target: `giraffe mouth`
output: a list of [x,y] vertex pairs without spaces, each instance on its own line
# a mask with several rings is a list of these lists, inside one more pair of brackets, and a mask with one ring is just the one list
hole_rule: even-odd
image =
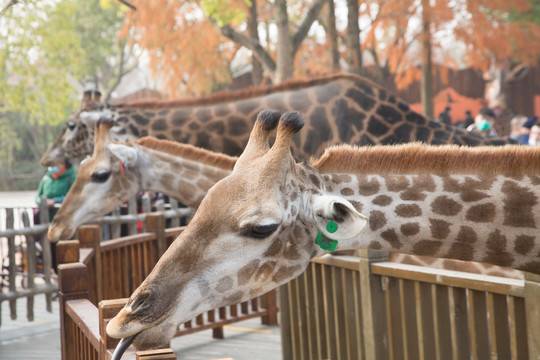
[[131,345],[138,334],[137,334],[124,338],[122,338],[116,347],[112,356],[111,360],[120,360],[122,356],[127,349]]

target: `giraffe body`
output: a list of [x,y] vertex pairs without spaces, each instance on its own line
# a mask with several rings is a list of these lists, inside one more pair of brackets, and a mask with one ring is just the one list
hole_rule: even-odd
[[445,144],[476,145],[487,144],[498,145],[509,143],[507,138],[484,138],[453,126],[432,121],[411,110],[408,104],[387,93],[384,89],[364,78],[352,75],[341,74],[316,79],[291,82],[266,88],[248,90],[196,100],[135,102],[110,106],[86,100],[80,109],[70,116],[67,126],[41,160],[42,166],[49,166],[62,158],[77,158],[91,154],[93,146],[93,124],[105,112],[110,112],[116,123],[111,130],[114,138],[120,140],[150,136],[184,143],[234,156],[240,155],[248,140],[250,130],[257,115],[262,109],[273,108],[282,111],[301,111],[305,119],[307,129],[295,137],[292,146],[293,155],[298,159],[305,159],[312,155],[320,155],[325,148],[331,145],[345,143],[362,145],[393,144],[416,141],[432,144]]
[[[303,126],[302,118],[296,113],[286,113],[279,119],[275,111],[267,111],[259,116],[245,150],[236,163],[233,172],[211,188],[188,226],[161,258],[150,275],[132,295],[127,305],[107,326],[108,335],[134,340],[138,349],[165,345],[174,334],[176,326],[207,310],[246,300],[264,293],[294,278],[303,272],[312,257],[326,254],[314,243],[318,233],[338,242],[337,250],[368,248],[486,261],[540,274],[540,231],[540,203],[540,150],[532,148],[505,148],[492,150],[444,148],[437,164],[427,164],[424,160],[415,162],[426,166],[428,173],[415,170],[406,175],[387,166],[389,173],[372,175],[369,168],[352,172],[339,161],[332,161],[334,154],[344,157],[342,149],[332,150],[312,165],[295,163],[290,151],[292,138]],[[431,174],[433,168],[444,169],[444,164],[460,158],[481,160],[465,165],[466,171],[458,173],[448,170]],[[427,155],[417,148],[411,148],[423,159],[431,158],[433,149],[425,147]],[[270,132],[277,126],[276,140],[271,149],[268,143]],[[330,220],[338,224],[336,232],[329,232],[325,226]],[[518,210],[517,205],[526,203],[526,210]],[[351,148],[344,152],[359,153],[359,149]],[[520,218],[512,214],[513,210],[519,211]],[[353,153],[345,163],[355,158]]]

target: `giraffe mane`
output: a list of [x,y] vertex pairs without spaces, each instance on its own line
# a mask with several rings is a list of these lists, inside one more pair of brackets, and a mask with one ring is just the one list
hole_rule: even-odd
[[299,89],[316,85],[339,79],[348,79],[364,83],[372,87],[380,88],[382,87],[365,78],[351,74],[340,73],[314,78],[305,78],[287,81],[276,85],[265,85],[234,91],[221,91],[205,97],[185,99],[163,100],[156,99],[146,100],[137,100],[115,103],[113,107],[146,108],[177,107],[183,107],[196,106],[221,103],[240,100],[280,92]]
[[322,173],[349,173],[404,174],[474,174],[497,175],[495,174],[522,175],[526,174],[535,175],[540,174],[540,147],[532,147],[516,145],[509,145],[498,147],[487,146],[483,147],[461,147],[457,145],[447,145],[433,146],[417,143],[389,146],[368,146],[362,147],[347,145],[340,145],[327,148],[321,157],[317,159],[311,158],[311,164]]
[[232,170],[237,160],[237,157],[232,157],[227,155],[196,147],[188,144],[184,144],[167,140],[163,140],[152,137],[144,137],[135,141],[135,143],[148,148],[173,155],[174,156],[178,156],[227,170]]

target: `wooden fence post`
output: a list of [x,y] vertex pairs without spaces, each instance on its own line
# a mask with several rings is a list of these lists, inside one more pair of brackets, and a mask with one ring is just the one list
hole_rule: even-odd
[[526,322],[527,326],[528,345],[529,351],[529,360],[540,360],[540,274],[525,273],[525,287],[524,292],[525,304],[525,308],[527,316]]
[[[85,264],[77,263],[58,264],[59,296],[60,313],[61,335],[61,351],[63,360],[67,360],[72,359],[76,344],[75,335],[73,330],[70,326],[71,319],[66,314],[66,302],[70,300],[79,299],[86,299],[88,295],[87,269]],[[79,245],[75,243],[66,244],[76,248],[64,251],[65,254],[73,252]]]
[[[36,261],[36,251],[35,240],[34,235],[25,235],[27,247],[26,249],[27,263],[27,288],[32,289],[35,287]],[[34,321],[34,313],[33,309],[34,305],[34,296],[30,294],[27,298],[27,317],[28,321]],[[22,214],[23,225],[26,229],[30,227],[30,223],[28,214],[25,210]]]
[[100,226],[96,225],[86,225],[79,228],[79,240],[81,248],[92,248],[94,251],[93,262],[89,267],[89,272],[88,276],[89,288],[88,286],[89,295],[88,299],[93,303],[96,304],[103,299],[103,270],[101,248],[102,235]]
[[108,336],[106,332],[106,327],[109,321],[124,307],[128,300],[127,298],[121,298],[123,299],[103,300],[98,304],[99,316],[100,349],[101,359],[108,359],[107,354],[107,350],[115,348],[119,341],[118,339],[114,339]]
[[[48,284],[51,284],[51,274],[52,262],[51,247],[46,230],[45,232],[41,234],[41,240],[43,260],[43,269],[45,282]],[[39,214],[40,224],[49,224],[49,209],[47,205],[47,199],[43,194],[41,197],[41,202],[39,206]],[[46,297],[46,306],[48,312],[52,312],[52,294],[47,292]]]
[[[8,244],[8,250],[9,266],[8,270],[9,290],[11,292],[16,292],[16,272],[15,239],[14,235],[7,238]],[[6,212],[6,229],[14,229],[14,214],[13,209],[7,207]],[[13,321],[17,318],[16,299],[9,301],[10,312],[10,316]]]
[[158,257],[161,257],[167,248],[165,233],[165,216],[161,213],[148,214],[146,218],[146,227],[148,232],[154,232],[156,235],[157,247],[158,253]]
[[[135,216],[136,216],[138,212],[137,209],[137,202],[135,197],[130,197],[128,201],[128,214]],[[127,225],[127,230],[128,228],[127,234],[129,235],[133,235],[137,234],[137,222],[129,222]]]
[[364,338],[365,354],[367,359],[384,359],[389,357],[388,350],[384,345],[385,341],[383,341],[387,333],[386,326],[380,319],[386,319],[385,312],[385,291],[380,277],[371,275],[371,264],[375,262],[388,261],[388,252],[369,250],[365,249],[357,251],[360,259],[359,277],[360,281],[362,312],[363,326],[362,330]]
[[58,264],[75,263],[79,261],[79,240],[61,240],[63,241],[58,241],[57,246],[57,258]]
[[265,307],[268,313],[260,319],[263,325],[267,325],[271,326],[278,325],[278,317],[277,294],[275,289],[265,294],[266,295],[261,296],[262,306]]

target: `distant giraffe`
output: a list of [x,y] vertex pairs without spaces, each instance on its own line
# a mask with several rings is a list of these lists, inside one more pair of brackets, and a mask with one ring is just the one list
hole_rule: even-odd
[[[430,147],[415,145],[389,147],[386,151],[344,146],[329,150],[311,165],[295,163],[290,150],[293,136],[303,127],[303,120],[298,113],[285,113],[265,112],[256,122],[245,150],[236,162],[233,172],[210,189],[190,223],[168,249],[142,284],[134,291],[126,305],[108,324],[106,330],[109,336],[122,339],[112,359],[117,359],[131,341],[140,349],[160,347],[168,344],[178,325],[206,311],[253,298],[295,278],[305,270],[312,258],[337,250],[372,249],[486,262],[540,274],[540,148],[519,146],[491,148]],[[269,147],[269,135],[277,127],[276,141]]]
[[263,109],[272,108],[282,111],[300,111],[306,120],[306,131],[294,137],[292,148],[293,154],[297,159],[305,159],[312,155],[320,155],[327,146],[343,143],[362,145],[391,144],[418,141],[430,144],[497,145],[508,143],[507,138],[487,139],[453,126],[431,121],[410,109],[408,105],[369,80],[353,75],[340,74],[308,80],[294,81],[272,86],[216,95],[202,99],[162,101],[146,101],[112,105],[107,105],[94,101],[84,101],[80,109],[71,115],[66,127],[40,160],[43,166],[50,166],[61,158],[78,158],[91,154],[93,146],[93,127],[103,111],[110,112],[117,124],[110,130],[116,140],[149,136],[176,141],[234,156],[239,156],[249,139],[249,132],[258,113]]
[[139,192],[144,191],[151,191],[163,193],[194,209],[197,208],[210,187],[226,176],[232,171],[237,158],[188,145],[149,137],[121,142],[111,139],[110,132],[112,121],[101,121],[96,124],[95,135],[96,140],[92,157],[81,163],[76,179],[49,227],[48,237],[53,242],[62,239],[70,239],[80,225],[108,213]]

